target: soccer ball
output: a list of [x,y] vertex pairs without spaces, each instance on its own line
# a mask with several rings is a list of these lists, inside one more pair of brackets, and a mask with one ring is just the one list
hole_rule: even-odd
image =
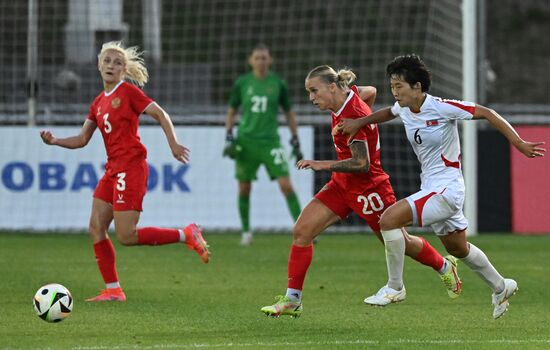
[[35,311],[40,318],[48,322],[59,322],[66,318],[71,313],[73,305],[73,299],[69,290],[62,285],[53,283],[42,286],[36,293],[33,300],[33,304]]

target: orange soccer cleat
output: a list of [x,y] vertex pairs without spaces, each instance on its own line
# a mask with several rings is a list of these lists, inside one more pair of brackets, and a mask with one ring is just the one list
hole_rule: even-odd
[[84,301],[91,302],[95,302],[114,301],[125,302],[126,300],[126,296],[125,294],[120,287],[116,288],[110,288],[102,290],[100,294],[97,296],[90,298],[89,298]]
[[203,263],[209,263],[209,255],[210,253],[208,249],[209,246],[202,236],[201,229],[194,223],[189,225],[184,228],[185,239],[185,243],[190,250],[195,250],[200,257]]

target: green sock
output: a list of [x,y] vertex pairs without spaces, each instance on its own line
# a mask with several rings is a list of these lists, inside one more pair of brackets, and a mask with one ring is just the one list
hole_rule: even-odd
[[243,196],[239,195],[238,204],[239,202],[239,211],[242,227],[242,231],[245,232],[249,232],[249,217],[250,201],[250,197],[248,196]]
[[300,215],[301,209],[299,201],[297,195],[293,192],[287,196],[286,197],[287,204],[292,216],[295,222],[297,220],[299,215]]

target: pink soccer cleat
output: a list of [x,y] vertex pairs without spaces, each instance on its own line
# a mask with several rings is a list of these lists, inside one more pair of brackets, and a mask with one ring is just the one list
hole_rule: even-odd
[[209,255],[210,253],[208,249],[209,246],[202,236],[201,230],[197,225],[193,223],[184,228],[185,239],[185,243],[190,250],[195,250],[200,257],[203,263],[209,263]]
[[116,288],[110,288],[102,290],[100,294],[97,296],[90,298],[89,298],[84,301],[91,302],[99,302],[112,301],[125,302],[126,300],[126,296],[125,294],[120,287]]

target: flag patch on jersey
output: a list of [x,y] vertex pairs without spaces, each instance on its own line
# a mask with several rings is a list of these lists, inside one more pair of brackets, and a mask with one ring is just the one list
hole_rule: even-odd
[[432,120],[427,120],[426,123],[427,126],[435,126],[439,125],[438,120],[436,119]]

